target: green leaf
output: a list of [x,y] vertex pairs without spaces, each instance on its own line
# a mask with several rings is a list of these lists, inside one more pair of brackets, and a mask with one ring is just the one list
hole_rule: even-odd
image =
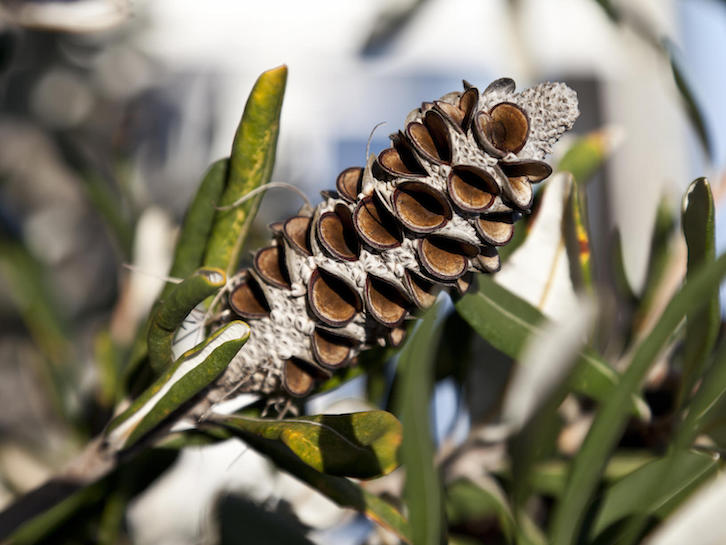
[[128,191],[124,191],[123,177],[128,171],[120,163],[110,168],[108,164],[100,161],[71,131],[57,131],[53,134],[56,147],[68,167],[74,171],[92,207],[104,222],[108,231],[126,261],[131,258],[134,241],[134,223],[137,218]]
[[286,446],[301,460],[321,473],[367,479],[378,477],[389,473],[399,466],[398,451],[402,438],[401,424],[391,413],[377,410],[348,414],[305,416],[293,419],[275,420],[248,417],[215,415],[213,421],[228,428],[244,440],[253,435],[280,442]]
[[703,377],[697,390],[687,405],[687,412],[683,422],[679,423],[674,448],[688,448],[699,433],[706,433],[711,435],[718,445],[722,445],[721,437],[719,432],[723,427],[726,414],[724,393],[726,393],[726,338],[721,340],[719,347],[713,359],[713,363]]
[[[663,197],[659,203],[656,214],[650,246],[648,266],[643,294],[638,303],[630,286],[627,292],[629,298],[636,302],[638,307],[632,328],[636,335],[640,334],[654,322],[654,315],[659,312],[663,297],[665,283],[668,279],[668,273],[672,261],[681,259],[674,251],[673,244],[676,231],[676,222],[675,215],[669,200]],[[622,275],[625,275],[622,253],[617,258],[620,262]]]
[[366,400],[376,406],[383,407],[385,403],[389,385],[389,379],[386,373],[386,364],[397,350],[394,347],[388,346],[386,347],[375,347],[360,353],[357,367],[365,371]]
[[113,490],[108,493],[104,499],[104,504],[102,513],[99,521],[96,542],[97,545],[114,545],[120,542],[122,534],[125,521],[126,511],[130,499],[130,495],[123,482],[117,482]]
[[119,196],[113,192],[109,186],[109,181],[89,165],[83,165],[79,177],[88,198],[94,209],[105,222],[108,229],[118,245],[122,255],[127,259],[131,258],[134,242],[134,224],[130,214],[125,212],[119,201]]
[[712,545],[722,543],[726,530],[723,507],[726,500],[726,480],[719,474],[712,482],[702,485],[683,506],[661,523],[656,530],[649,535],[647,541],[648,545]]
[[[139,494],[169,468],[178,453],[170,450],[148,449],[132,457],[119,460],[119,464],[111,473],[100,479],[84,474],[74,476],[68,475],[52,478],[42,486],[21,497],[7,509],[0,512],[0,543],[7,543],[29,545],[35,543],[97,543],[99,536],[93,533],[102,529],[95,526],[102,515],[104,504],[112,490],[122,489],[131,497]],[[83,536],[76,535],[81,531]]]
[[637,348],[627,369],[620,380],[619,387],[614,389],[598,411],[588,434],[575,459],[565,492],[555,511],[551,531],[553,545],[562,545],[574,543],[580,530],[583,518],[611,451],[622,433],[628,417],[628,401],[636,393],[647,371],[687,313],[701,307],[726,273],[726,254],[713,263],[697,272],[675,296],[670,302],[650,334]]
[[224,272],[219,269],[209,268],[201,268],[175,287],[156,307],[153,313],[149,327],[147,337],[149,363],[152,369],[158,374],[162,372],[173,363],[172,346],[176,332],[190,312],[201,302],[225,285],[226,279]]
[[[99,481],[89,486],[81,487],[66,483],[48,483],[56,485],[50,490],[47,483],[44,487],[45,494],[51,494],[57,490],[62,490],[58,494],[64,497],[61,501],[47,506],[35,516],[25,521],[13,532],[8,541],[3,540],[9,536],[4,524],[0,524],[0,537],[3,543],[11,543],[15,545],[31,545],[50,535],[60,526],[83,509],[89,505],[98,504],[103,499],[106,488],[104,481]],[[9,516],[6,511],[2,516]]]
[[[610,268],[613,279],[615,290],[621,301],[635,305],[637,302],[637,297],[631,285],[626,271],[622,235],[618,227],[616,227],[613,234],[612,243],[610,250]],[[646,277],[646,294],[649,287],[648,280],[654,280],[657,282],[659,278]],[[651,260],[656,256],[651,252]],[[651,244],[651,250],[655,249]],[[660,268],[657,273],[661,272]]]
[[[686,285],[701,268],[713,263],[715,254],[713,227],[713,200],[706,179],[700,179],[692,183],[684,198],[683,209],[683,226],[689,248],[688,265]],[[720,312],[718,302],[718,287],[715,287],[703,309],[690,310],[686,314],[687,324],[684,355],[684,375],[678,395],[678,407],[687,398],[706,363],[715,342],[720,324]],[[705,394],[691,410],[683,423],[679,426],[660,471],[660,475],[656,475],[649,490],[651,497],[658,497],[668,493],[668,481],[679,469],[680,457],[694,439],[703,420],[704,414],[720,395],[717,389],[722,383],[716,373],[714,384],[703,384]],[[639,512],[616,530],[623,545],[636,542],[642,534],[648,522],[650,512]]]
[[[396,508],[381,498],[366,491],[346,478],[324,474],[318,471],[308,464],[304,462],[279,440],[267,439],[260,435],[245,432],[245,442],[250,446],[270,459],[276,466],[308,484],[340,506],[355,509],[378,524],[391,531],[407,543],[412,543],[409,524]],[[219,429],[217,424],[206,424],[203,429],[213,431]]]
[[0,278],[7,288],[6,292],[17,310],[35,345],[43,356],[40,360],[42,364],[38,366],[44,385],[57,413],[63,417],[71,425],[78,424],[77,405],[77,368],[73,365],[75,355],[66,324],[70,321],[62,313],[47,280],[45,267],[21,244],[9,238],[0,230]]
[[587,183],[612,153],[620,140],[620,131],[615,128],[602,128],[577,139],[567,150],[557,166],[557,170],[570,172],[579,186]]
[[[176,243],[169,277],[186,278],[202,266],[205,251],[216,210],[215,206],[220,200],[225,183],[229,166],[229,159],[220,159],[210,166],[201,182],[193,199],[188,208]],[[148,352],[147,340],[151,323],[151,318],[161,303],[177,286],[172,283],[166,283],[148,316],[138,329],[131,348],[124,371],[124,391],[127,392],[136,386],[135,382],[143,372],[152,375],[146,367]]]
[[[558,498],[564,491],[571,464],[567,461],[560,459],[551,459],[537,464],[532,472],[531,486],[534,493]],[[610,482],[620,479],[653,460],[652,456],[642,454],[616,453],[609,461],[603,475],[603,481]],[[512,470],[507,470],[502,474],[502,478],[512,479]]]
[[683,101],[686,113],[696,133],[706,155],[710,161],[712,158],[712,148],[708,131],[706,125],[705,118],[696,100],[691,88],[684,75],[679,63],[674,54],[673,47],[668,43],[664,43],[664,49],[668,56],[675,83]]
[[[651,461],[614,483],[605,490],[600,501],[598,510],[589,530],[589,539],[594,540],[614,525],[634,515],[648,515],[663,519],[690,495],[698,486],[718,471],[718,461],[711,456],[691,451],[681,451],[673,454],[673,459],[667,457]],[[614,533],[619,529],[613,528],[608,533],[608,542],[612,543],[616,542]]]
[[397,412],[400,416],[403,427],[403,443],[401,447],[401,459],[406,469],[405,496],[412,528],[413,542],[417,545],[439,545],[445,530],[440,480],[434,466],[434,449],[430,426],[429,407],[433,385],[434,359],[441,332],[435,323],[441,305],[434,305],[425,315],[415,330],[405,343],[398,361],[398,372],[399,376]]
[[[187,209],[182,225],[169,272],[169,277],[186,278],[202,266],[206,245],[211,232],[214,218],[216,211],[215,205],[220,201],[225,184],[230,161],[225,158],[212,163],[205,174],[192,201]],[[174,287],[174,284],[166,284],[159,298],[163,300]]]
[[[699,178],[692,183],[686,193],[683,204],[682,225],[688,249],[686,283],[694,276],[698,268],[715,260],[715,215],[713,198],[708,181],[704,178]],[[716,342],[720,325],[720,311],[718,287],[708,296],[709,301],[704,308],[688,313],[684,349],[683,377],[679,397],[681,401],[686,398],[705,367],[707,360]]]
[[[225,206],[233,204],[250,191],[269,182],[272,173],[279,130],[279,120],[287,76],[287,66],[279,66],[260,75],[249,97],[233,143],[226,186],[220,205]],[[236,271],[243,243],[260,201],[259,196],[229,210],[218,210],[207,246],[204,261],[204,265],[223,269],[229,277]]]
[[[506,289],[500,286],[488,276],[479,275],[479,291],[463,296],[455,305],[456,309],[477,332],[494,347],[513,358],[518,358],[531,337],[542,335],[546,319],[538,310]],[[574,390],[597,400],[606,400],[616,388],[619,381],[618,375],[609,365],[590,349],[585,349],[580,353],[574,374],[571,378],[571,385]],[[649,418],[647,406],[640,398],[633,396],[630,403],[632,410],[641,418]]]
[[107,442],[116,450],[126,449],[133,445],[159,425],[186,402],[218,378],[249,337],[249,327],[242,321],[232,321],[211,335],[199,345],[185,353],[136,399],[127,410],[116,417],[108,426],[105,432]]
[[569,377],[573,371],[573,366],[592,325],[594,317],[594,304],[583,299],[579,314],[574,314],[556,323],[550,323],[542,335],[531,339],[520,359],[520,363],[513,371],[502,402],[501,421],[508,426],[512,433],[509,438],[508,445],[513,474],[517,476],[509,490],[510,500],[516,513],[522,511],[531,494],[531,485],[535,464],[556,454],[558,437],[562,423],[559,407],[569,392]]
[[448,485],[445,492],[447,520],[450,526],[456,526],[471,522],[476,522],[485,519],[496,519],[502,533],[510,543],[516,533],[516,525],[512,511],[502,490],[492,478],[476,484],[467,478],[459,478]]
[[93,359],[97,372],[98,378],[97,399],[100,406],[105,408],[112,409],[120,393],[121,375],[121,355],[117,346],[116,346],[108,329],[103,329],[94,336],[93,351],[94,355]]
[[442,325],[441,340],[436,354],[435,365],[435,380],[441,380],[452,375],[460,384],[467,379],[469,365],[472,358],[472,346],[475,333],[466,321],[455,311],[446,316]]

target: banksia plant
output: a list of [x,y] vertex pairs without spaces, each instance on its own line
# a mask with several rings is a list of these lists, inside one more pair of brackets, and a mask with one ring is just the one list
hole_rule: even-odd
[[516,93],[513,80],[503,77],[481,91],[464,81],[464,92],[452,92],[433,102],[426,102],[407,116],[404,129],[390,136],[391,146],[369,159],[365,167],[350,167],[339,174],[334,191],[323,191],[323,201],[313,209],[304,206],[297,215],[272,225],[273,243],[255,253],[252,267],[232,277],[228,299],[229,313],[250,322],[252,336],[207,396],[208,404],[224,398],[230,391],[301,397],[311,393],[316,381],[354,362],[360,351],[372,346],[400,344],[405,336],[404,321],[419,309],[429,308],[442,288],[460,296],[471,287],[475,272],[494,273],[501,267],[497,248],[511,240],[517,219],[531,210],[534,186],[553,172],[544,159],[560,136],[572,127],[579,113],[575,92],[562,83],[547,83]]
[[[664,207],[656,224],[645,295],[620,294],[636,306],[623,340],[612,334],[600,344],[622,343],[622,354],[604,356],[587,331],[611,330],[587,302],[565,320],[549,313],[544,299],[604,290],[591,268],[582,184],[608,154],[600,132],[579,139],[562,158],[526,235],[500,277],[498,248],[511,242],[517,221],[533,207],[533,186],[553,173],[545,158],[578,115],[576,94],[565,85],[548,83],[516,93],[512,79],[498,79],[481,93],[469,84],[411,112],[387,149],[368,158],[365,166],[344,169],[316,207],[306,204],[294,216],[271,225],[272,243],[254,252],[251,267],[239,272],[240,254],[260,196],[270,185],[287,71],[284,66],[263,73],[252,90],[228,158],[217,161],[207,171],[184,219],[167,282],[133,343],[119,350],[102,342],[96,358],[110,388],[103,409],[114,416],[67,468],[0,514],[0,540],[14,543],[63,542],[124,542],[125,506],[159,475],[182,447],[236,438],[341,507],[356,510],[409,544],[452,542],[634,544],[720,469],[724,442],[726,351],[717,295],[719,282],[726,274],[726,256],[715,257],[715,201],[705,178],[693,181],[683,201],[682,227],[688,254],[684,284],[668,301],[654,302],[676,260],[674,218]],[[469,348],[475,340],[486,350],[487,373],[506,359],[513,370],[499,408],[484,416],[471,404],[468,439],[436,450],[427,418],[435,379],[453,377],[467,403],[482,394],[472,366],[482,354]],[[336,385],[363,371],[367,377],[367,401],[393,410],[368,409],[354,413],[293,416],[307,395]],[[404,343],[392,379],[382,368],[392,350],[364,350]],[[404,465],[385,485],[390,501],[359,480],[385,476]],[[225,404],[242,392],[258,394],[259,401],[236,413],[240,403]],[[424,314],[444,290],[456,300],[450,313],[440,303]],[[651,403],[644,390],[668,395],[671,403]],[[667,380],[649,372],[667,358]],[[151,469],[150,458],[162,454],[167,464]],[[224,509],[219,508],[220,542],[224,536]],[[413,328],[406,321],[421,314],[424,318]],[[605,261],[621,262],[617,251]],[[264,418],[272,406],[278,418]]]

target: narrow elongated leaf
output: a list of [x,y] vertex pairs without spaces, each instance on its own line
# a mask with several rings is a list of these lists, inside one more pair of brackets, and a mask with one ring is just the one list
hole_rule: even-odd
[[[532,472],[531,485],[533,492],[544,495],[555,497],[559,497],[564,491],[571,464],[567,461],[560,459],[551,459],[544,462],[537,464]],[[602,477],[605,482],[610,483],[622,478],[646,464],[654,460],[653,456],[638,454],[617,453],[609,460]],[[512,472],[509,470],[503,473],[504,478],[512,479]]]
[[121,393],[119,386],[121,381],[121,357],[119,349],[115,344],[109,331],[105,329],[96,334],[93,345],[94,351],[94,363],[96,367],[98,376],[98,385],[96,397],[101,406],[111,409]]
[[[212,163],[205,174],[193,199],[186,212],[175,249],[169,273],[170,277],[186,278],[202,266],[206,245],[211,232],[214,218],[216,211],[215,206],[220,200],[224,189],[230,161],[225,158]],[[173,288],[174,284],[166,284],[159,298],[163,300]]]
[[441,341],[436,355],[435,370],[435,377],[437,381],[452,375],[460,383],[466,380],[468,373],[468,368],[472,358],[472,344],[475,334],[473,330],[460,314],[454,312],[449,314],[445,319],[442,325]]
[[100,512],[111,490],[123,488],[131,496],[137,495],[169,467],[178,454],[170,450],[149,449],[123,461],[102,478],[97,475],[90,475],[86,472],[76,476],[64,475],[53,478],[40,487],[26,494],[0,513],[0,543],[13,545],[41,543],[96,542],[86,531],[85,536],[69,535],[69,529],[87,529]]
[[96,172],[88,165],[83,165],[82,172],[79,178],[88,198],[94,209],[104,221],[111,235],[115,240],[119,247],[123,256],[128,259],[132,254],[134,238],[133,219],[129,218],[130,214],[125,214],[123,207],[119,205],[119,196],[114,194],[109,187],[109,182],[103,176]]
[[594,305],[584,299],[580,305],[581,313],[558,323],[548,323],[541,335],[530,337],[521,358],[521,365],[514,370],[502,404],[502,420],[511,426],[516,433],[539,409],[552,392],[557,389],[562,381],[566,379],[586,337],[594,316]]
[[671,47],[666,44],[665,50],[668,55],[672,72],[676,86],[682,98],[687,115],[696,133],[706,155],[710,159],[712,159],[712,149],[709,132],[706,125],[705,118],[696,100],[691,88],[684,75],[679,63],[676,58]]
[[568,377],[594,317],[594,305],[587,301],[581,301],[582,315],[574,316],[557,324],[550,324],[544,335],[531,339],[521,359],[521,365],[515,369],[502,405],[502,420],[512,427],[514,433],[508,444],[512,465],[512,472],[518,477],[512,482],[511,495],[514,508],[518,513],[523,508],[531,492],[531,480],[535,464],[555,453],[560,424],[558,409],[569,392]]
[[[401,539],[407,543],[412,543],[411,532],[408,522],[394,506],[379,497],[366,491],[358,485],[346,478],[323,474],[304,462],[280,441],[267,439],[260,435],[247,433],[245,437],[245,442],[254,449],[268,457],[276,466],[308,484],[340,506],[355,509],[376,523],[393,532]],[[215,435],[219,429],[217,424],[209,424],[204,427]],[[229,432],[229,428],[221,429],[224,435]]]
[[612,528],[615,524],[635,515],[648,515],[663,519],[693,492],[703,482],[714,475],[718,469],[718,461],[711,456],[690,451],[678,451],[671,459],[667,457],[651,461],[613,484],[604,491],[596,517],[590,526],[589,539],[594,540],[604,532],[608,531],[608,540],[614,543],[618,528]]
[[692,442],[699,433],[714,433],[714,427],[723,426],[724,416],[724,395],[726,391],[726,340],[722,340],[714,358],[714,362],[705,375],[697,391],[688,405],[686,417],[680,425],[676,440],[676,447],[685,448]]
[[172,346],[176,331],[194,307],[225,285],[226,279],[224,272],[219,269],[209,268],[201,268],[170,291],[164,300],[157,305],[151,319],[147,337],[149,363],[157,375],[173,363]]
[[359,356],[358,365],[350,369],[360,368],[365,371],[366,391],[366,399],[375,405],[380,407],[384,406],[388,392],[390,380],[386,373],[386,364],[396,351],[394,347],[389,346],[384,348],[379,347],[364,351]]
[[406,470],[405,495],[411,521],[413,542],[417,545],[438,545],[441,541],[445,526],[443,522],[443,504],[441,496],[441,485],[433,462],[434,448],[430,427],[429,406],[433,384],[433,361],[440,335],[440,328],[436,328],[436,318],[441,305],[435,305],[426,314],[416,329],[406,342],[399,358],[399,393],[397,407],[403,426],[403,443],[401,449],[401,457]]
[[712,545],[721,543],[726,532],[726,520],[724,516],[723,508],[726,501],[726,480],[722,477],[713,480],[711,484],[703,486],[687,503],[665,522],[661,526],[654,534],[644,541],[644,545]]
[[131,405],[128,409],[119,415],[110,423],[105,432],[106,441],[116,450],[129,448],[150,431],[161,424],[167,417],[216,379],[224,370],[249,337],[250,329],[244,322],[233,321],[208,337],[202,344],[187,352],[161,374],[156,381],[143,392]]
[[105,497],[105,504],[99,520],[96,541],[97,545],[114,545],[122,539],[126,513],[130,500],[132,499],[130,487],[135,476],[130,472],[121,471],[118,473],[127,473],[121,477],[116,479],[111,491]]
[[304,462],[322,473],[366,479],[378,477],[391,472],[399,465],[398,451],[402,438],[401,424],[392,414],[384,411],[367,411],[349,414],[305,416],[293,419],[275,420],[237,416],[217,415],[213,418],[215,422],[228,428],[243,439],[253,435],[281,442]]
[[[634,291],[627,274],[625,263],[622,235],[617,227],[614,231],[610,251],[610,269],[613,279],[615,290],[621,299],[634,305],[637,303],[637,296]],[[649,287],[648,281],[651,278],[647,278],[645,290],[647,294]],[[651,263],[655,255],[651,252]],[[654,248],[651,243],[651,250]],[[658,280],[658,277],[652,280]]]
[[[287,76],[287,66],[279,66],[260,75],[249,97],[233,142],[226,185],[220,204],[224,206],[233,204],[250,191],[268,182],[272,173],[279,130],[279,120]],[[235,272],[244,240],[260,201],[258,196],[237,207],[217,212],[206,249],[204,265],[223,269],[228,276]]]
[[[699,178],[691,184],[684,197],[682,217],[682,226],[688,248],[687,281],[691,279],[699,267],[715,261],[715,215],[713,198],[708,181],[704,178]],[[717,287],[709,296],[709,302],[701,309],[688,313],[687,317],[682,384],[679,399],[683,400],[689,393],[704,368],[716,341],[720,324],[720,308]]]
[[628,399],[638,391],[641,382],[653,362],[686,314],[701,307],[726,273],[726,254],[713,263],[697,272],[694,276],[676,295],[670,302],[651,333],[640,345],[635,352],[628,368],[621,378],[619,385],[603,403],[581,448],[575,459],[565,492],[555,511],[551,532],[553,545],[562,545],[574,543],[579,533],[583,518],[611,451],[623,431],[628,415]]
[[60,525],[86,506],[100,502],[103,498],[105,487],[103,482],[97,482],[87,487],[76,486],[63,483],[55,488],[61,488],[65,485],[67,491],[63,500],[49,506],[32,519],[26,521],[13,532],[9,541],[4,541],[9,535],[9,529],[5,527],[4,520],[0,516],[0,539],[3,539],[3,543],[12,543],[16,545],[28,545],[36,543],[49,535]]
[[110,170],[107,165],[103,165],[87,146],[77,136],[65,131],[57,131],[53,142],[68,166],[79,174],[77,178],[90,204],[103,221],[110,235],[125,259],[131,258],[133,248],[135,215],[132,200],[119,179],[123,174],[123,168],[120,163],[117,168]]
[[[648,263],[644,290],[639,302],[632,329],[637,336],[650,329],[666,304],[673,291],[669,287],[670,273],[673,269],[673,262],[682,260],[674,248],[676,225],[675,213],[669,200],[664,197],[659,203],[656,214],[650,246],[650,257]],[[623,285],[627,286],[627,279],[625,273],[622,252],[615,257],[619,261],[621,274],[623,279]],[[629,285],[623,292],[629,298],[636,302],[638,301],[632,289]]]
[[62,314],[46,280],[43,266],[23,245],[6,237],[0,230],[0,280],[8,287],[6,291],[17,310],[35,345],[43,355],[39,371],[47,388],[47,393],[58,414],[63,416],[72,425],[76,419],[77,400],[73,398],[76,380],[76,371],[73,366],[74,352],[66,325],[68,321]]
[[[722,346],[716,357],[714,365],[703,381],[701,387],[694,397],[684,421],[678,426],[666,456],[660,460],[658,470],[651,470],[649,485],[646,492],[641,492],[642,503],[661,503],[660,498],[667,497],[669,507],[677,500],[681,502],[690,491],[718,469],[717,459],[704,455],[706,460],[711,461],[712,467],[699,472],[700,466],[693,468],[684,458],[688,453],[688,449],[709,418],[718,400],[723,395],[726,373],[723,368],[726,354],[726,349]],[[668,513],[653,513],[644,509],[631,513],[627,522],[607,534],[607,541],[616,537],[622,545],[634,545],[644,532],[650,518],[655,515],[664,515]],[[674,485],[674,476],[681,476],[680,481]],[[684,474],[689,468],[693,469],[692,473]],[[713,384],[707,381],[713,379]]]
[[460,478],[449,484],[446,488],[446,506],[447,520],[450,525],[459,525],[469,522],[474,522],[492,518],[497,520],[499,528],[506,538],[511,542],[516,532],[516,525],[512,510],[508,503],[504,493],[494,479],[486,479],[483,483],[481,479],[477,484],[466,478]]
[[[688,268],[686,276],[686,283],[690,282],[700,268],[713,263],[715,255],[713,199],[706,179],[699,179],[692,183],[684,198],[682,223],[688,246]],[[715,287],[704,307],[688,311],[686,315],[687,323],[684,356],[683,376],[677,400],[678,406],[686,399],[705,366],[716,339],[720,323],[720,313],[718,301],[718,287]],[[688,417],[679,427],[668,454],[664,460],[659,474],[654,476],[647,498],[656,498],[669,493],[669,479],[678,472],[682,463],[680,457],[694,439],[703,420],[704,402],[712,403],[716,394],[711,384],[704,386],[706,394],[693,409],[694,419]],[[631,516],[627,523],[608,536],[608,540],[616,535],[623,545],[633,544],[639,539],[648,522],[649,512],[643,511]]]
[[[221,159],[211,165],[200,184],[194,197],[187,210],[175,248],[169,273],[170,277],[185,278],[201,267],[216,211],[215,204],[219,202],[225,185],[230,159]],[[144,367],[147,362],[148,352],[147,340],[151,323],[151,318],[161,303],[177,286],[172,283],[166,283],[145,321],[139,328],[132,344],[130,353],[124,371],[125,392],[131,389],[139,372],[149,370]],[[153,376],[152,372],[147,375]]]
[[[535,308],[486,276],[482,275],[478,278],[479,284],[479,291],[464,296],[456,304],[456,309],[477,332],[494,347],[511,357],[518,358],[530,337],[541,336],[547,319]],[[571,380],[571,385],[574,390],[597,400],[604,401],[616,388],[619,381],[618,374],[603,360],[591,350],[587,349],[580,352],[577,366]],[[646,404],[635,395],[631,400],[632,410],[641,418],[649,418],[649,412]]]

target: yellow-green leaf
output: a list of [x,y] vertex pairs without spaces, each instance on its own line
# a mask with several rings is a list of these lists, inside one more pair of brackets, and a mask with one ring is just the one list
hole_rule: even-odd
[[[287,76],[287,67],[283,65],[263,73],[258,79],[247,101],[243,115],[234,138],[225,190],[219,205],[224,206],[233,204],[250,191],[268,182],[272,173],[279,130],[279,120]],[[229,210],[218,210],[206,249],[204,265],[220,268],[230,275],[236,270],[244,240],[260,201],[259,196]]]
[[155,373],[159,374],[173,363],[172,350],[173,339],[177,330],[187,316],[197,305],[226,284],[226,277],[222,270],[211,268],[201,268],[178,285],[155,307],[148,330],[147,339],[149,363]]
[[281,442],[301,460],[316,470],[326,474],[366,479],[378,477],[391,472],[399,465],[398,452],[402,438],[401,424],[391,413],[376,410],[349,414],[304,416],[292,419],[275,420],[238,416],[215,416],[214,421],[225,426],[244,439],[254,435],[267,439]]
[[408,522],[395,507],[385,500],[365,490],[347,478],[321,473],[300,459],[281,440],[269,439],[257,434],[234,429],[221,422],[226,427],[221,429],[217,423],[206,425],[203,429],[216,435],[227,430],[237,431],[240,435],[244,434],[244,439],[247,444],[273,461],[277,467],[281,468],[312,487],[339,505],[357,510],[373,521],[394,533],[406,543],[412,543],[411,532]]

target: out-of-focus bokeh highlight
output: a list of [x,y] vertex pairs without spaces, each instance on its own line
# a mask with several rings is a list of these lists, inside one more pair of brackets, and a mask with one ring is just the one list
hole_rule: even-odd
[[[582,114],[574,129],[579,135],[601,128],[616,152],[587,187],[594,267],[607,282],[611,265],[601,259],[614,244],[614,230],[621,232],[625,272],[635,291],[643,285],[656,210],[663,197],[676,209],[683,191],[694,177],[709,175],[717,200],[717,221],[723,225],[722,188],[726,159],[726,3],[713,0],[637,0],[618,2],[587,0],[413,0],[350,2],[324,0],[265,2],[170,0],[1,0],[0,5],[0,508],[53,473],[86,439],[101,430],[113,405],[115,386],[98,363],[98,355],[113,346],[127,346],[163,283],[177,226],[208,163],[227,155],[251,85],[261,72],[284,62],[290,69],[273,180],[294,183],[316,201],[318,191],[332,187],[338,171],[365,163],[366,146],[378,153],[412,108],[460,87],[462,78],[482,87],[497,77],[512,76],[521,89],[542,80],[565,81],[578,92]],[[314,529],[309,537],[318,543],[362,543],[372,526],[272,468],[266,460],[234,443],[183,452],[175,467],[129,507],[128,524],[135,543],[199,544],[215,529],[210,512],[221,491],[242,491],[240,502],[253,502]],[[294,213],[301,203],[294,193],[274,189],[264,198],[250,250],[266,240],[265,225]],[[464,432],[456,387],[445,381],[436,388],[438,438]],[[490,370],[477,399],[483,412],[506,379],[506,370]],[[687,85],[700,115],[690,116],[672,66]],[[346,399],[360,388],[353,383],[334,395]],[[723,229],[717,230],[720,250],[726,245]],[[313,400],[321,411],[333,400]],[[371,135],[374,124],[387,123]],[[564,140],[554,155],[568,148]]]

